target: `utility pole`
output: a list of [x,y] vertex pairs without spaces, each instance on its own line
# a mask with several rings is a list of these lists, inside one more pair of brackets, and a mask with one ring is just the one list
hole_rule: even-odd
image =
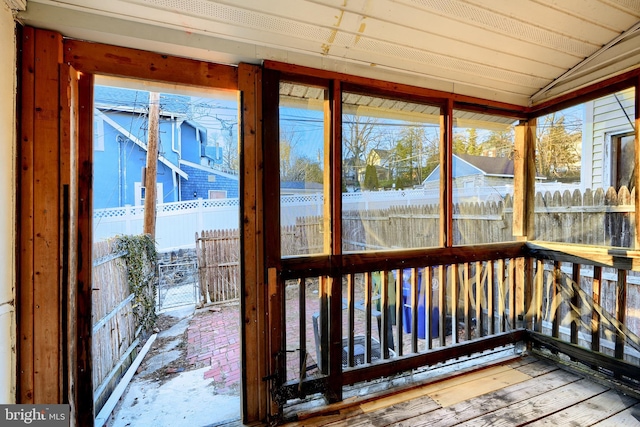
[[156,219],[156,199],[157,201],[156,189],[158,153],[159,117],[159,101],[160,95],[156,92],[150,92],[149,97],[148,137],[146,163],[146,170],[144,180],[145,193],[144,204],[144,218],[143,233],[151,235],[152,239],[155,239]]

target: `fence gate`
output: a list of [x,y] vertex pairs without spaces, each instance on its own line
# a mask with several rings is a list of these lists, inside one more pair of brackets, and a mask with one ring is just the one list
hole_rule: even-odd
[[238,300],[240,295],[239,284],[239,253],[240,249],[239,232],[236,228],[235,230],[227,230],[203,231],[200,236],[196,232],[196,248],[200,286],[200,295],[203,302],[221,302]]
[[197,270],[195,261],[184,260],[176,263],[158,264],[158,286],[157,311],[193,304],[197,304],[199,301]]

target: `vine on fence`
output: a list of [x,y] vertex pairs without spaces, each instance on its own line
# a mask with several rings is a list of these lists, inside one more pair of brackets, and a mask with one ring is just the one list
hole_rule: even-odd
[[130,291],[135,295],[133,304],[133,308],[136,319],[136,324],[141,327],[143,331],[150,331],[155,325],[157,316],[155,310],[155,299],[157,283],[157,254],[155,243],[150,235],[138,235],[134,236],[117,236],[117,248],[122,251],[126,251],[126,255],[123,256],[127,267]]

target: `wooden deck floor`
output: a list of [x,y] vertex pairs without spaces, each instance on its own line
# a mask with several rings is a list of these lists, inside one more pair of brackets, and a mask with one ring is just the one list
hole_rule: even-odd
[[595,426],[640,426],[640,404],[638,400],[587,378],[561,369],[554,363],[529,356],[399,392],[392,395],[349,405],[343,403],[314,416],[300,414],[301,419],[285,426],[386,426],[409,427],[427,426],[431,427],[456,426]]

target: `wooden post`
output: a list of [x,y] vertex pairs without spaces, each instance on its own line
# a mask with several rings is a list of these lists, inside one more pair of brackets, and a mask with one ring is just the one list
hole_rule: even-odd
[[453,190],[451,186],[452,180],[452,158],[453,136],[453,101],[449,99],[446,105],[442,110],[440,118],[440,164],[441,168],[440,181],[441,198],[440,203],[440,216],[439,245],[445,247],[449,247],[453,245],[453,238],[452,234],[453,224],[452,214],[453,208]]
[[636,206],[634,217],[635,222],[634,243],[634,249],[640,249],[640,208],[636,208],[640,205],[640,173],[637,172],[640,171],[640,109],[640,76],[636,77],[635,92],[635,100],[634,104],[635,122],[635,127],[634,152],[635,153],[634,160],[634,176],[635,182],[632,184],[635,186],[634,201],[634,206]]
[[156,219],[156,206],[157,200],[156,189],[157,171],[158,155],[159,111],[159,104],[160,94],[156,92],[149,92],[148,138],[145,179],[144,186],[145,190],[144,207],[144,217],[143,234],[150,234],[153,239],[155,237]]
[[77,162],[78,168],[75,172],[77,183],[77,199],[71,202],[77,204],[77,246],[69,249],[75,251],[78,257],[77,264],[77,281],[76,300],[77,306],[75,313],[77,324],[77,339],[75,367],[76,384],[71,393],[75,392],[77,426],[92,425],[94,417],[92,361],[92,259],[91,252],[93,236],[92,218],[91,214],[93,205],[92,198],[93,156],[93,93],[94,79],[92,74],[83,74],[78,82],[78,125]]
[[242,373],[242,419],[245,424],[267,419],[269,394],[267,382],[262,379],[269,375],[268,367],[266,311],[267,307],[264,265],[264,237],[262,185],[263,181],[262,96],[262,72],[260,67],[241,63],[238,67],[238,87],[240,94],[240,111],[242,127],[240,142],[241,164],[240,178],[242,227],[240,252],[242,273],[241,278],[241,316],[242,334],[241,341],[242,355],[241,359]]

